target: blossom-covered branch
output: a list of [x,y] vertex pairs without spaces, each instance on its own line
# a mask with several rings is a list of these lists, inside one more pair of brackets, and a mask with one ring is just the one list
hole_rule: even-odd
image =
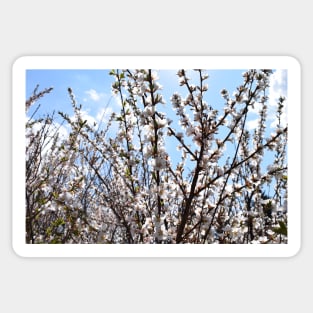
[[[179,92],[173,92],[169,99],[165,99],[157,71],[150,69],[115,69],[110,72],[112,79],[112,92],[121,104],[119,112],[113,112],[102,129],[92,126],[83,118],[82,105],[77,104],[73,90],[69,87],[68,92],[73,111],[72,117],[62,112],[58,113],[69,131],[67,135],[60,136],[59,131],[61,125],[55,121],[55,112],[45,117],[39,115],[39,109],[27,120],[26,127],[26,243],[118,243],[139,244],[143,243],[174,244],[190,243],[199,244],[288,243],[287,198],[287,139],[288,127],[281,123],[285,98],[278,98],[276,114],[277,120],[276,128],[270,135],[267,120],[270,79],[273,71],[252,69],[243,73],[243,80],[231,96],[227,89],[220,90],[223,107],[208,103],[209,77],[206,70],[198,69],[193,71],[181,69],[177,71]],[[34,93],[26,102],[27,109],[40,98],[51,92],[52,87],[39,92],[36,86]],[[255,115],[255,107],[259,108],[258,124],[253,130],[246,126],[252,111]],[[164,106],[171,106],[173,114],[162,112]],[[173,153],[173,144],[179,152]]]

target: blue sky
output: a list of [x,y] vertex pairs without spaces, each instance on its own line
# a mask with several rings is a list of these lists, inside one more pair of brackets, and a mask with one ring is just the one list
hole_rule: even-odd
[[[39,90],[51,87],[54,88],[52,92],[39,100],[41,106],[37,114],[40,115],[45,115],[54,111],[62,111],[72,117],[73,113],[68,91],[68,87],[72,88],[78,104],[82,104],[83,116],[91,125],[95,122],[98,124],[102,117],[104,122],[113,111],[120,112],[119,97],[112,97],[111,88],[114,77],[108,74],[110,70],[65,70],[67,69],[53,70],[26,70],[26,98],[31,96],[37,84],[39,84]],[[236,89],[236,87],[243,83],[242,73],[246,70],[235,70],[208,70],[209,77],[206,82],[209,86],[205,99],[208,104],[222,112],[224,101],[219,92],[224,88],[228,90],[231,96]],[[187,95],[187,91],[185,87],[180,87],[178,81],[177,70],[158,70],[159,82],[163,87],[162,93],[166,103],[165,105],[159,104],[158,110],[166,113],[170,118],[174,120],[173,127],[177,129],[175,121],[176,116],[171,107],[170,97],[176,92],[180,93],[183,98]],[[281,70],[274,72],[271,79],[271,86],[269,90],[268,115],[268,125],[267,136],[273,130],[270,126],[275,126],[275,104],[279,95],[287,96],[287,71]],[[255,126],[258,117],[257,113],[259,109],[256,104],[255,113],[251,112],[246,125],[252,130]],[[187,71],[187,76],[191,78],[191,83],[198,84],[198,73],[194,71]],[[29,117],[37,106],[35,104],[28,113]],[[170,154],[174,153],[174,147],[171,148]],[[62,121],[60,116],[58,122]]]
[[[108,75],[109,70],[27,70],[26,75],[27,86],[26,87],[26,97],[28,98],[32,93],[37,84],[40,85],[39,90],[46,88],[53,87],[54,89],[52,93],[39,100],[41,107],[39,114],[45,114],[54,110],[61,110],[71,114],[71,105],[67,91],[68,87],[71,87],[75,95],[77,102],[82,104],[84,109],[92,116],[96,117],[99,112],[110,102],[110,107],[115,111],[117,102],[111,99],[111,84],[114,78]],[[207,98],[210,105],[219,107],[223,104],[223,100],[220,95],[220,90],[223,88],[229,89],[231,94],[242,81],[242,72],[245,70],[213,70],[209,72],[209,89],[207,92]],[[164,107],[163,110],[170,105],[170,98],[175,91],[179,92],[183,95],[187,93],[186,89],[180,87],[178,83],[177,70],[163,70],[158,72],[160,78],[160,82],[163,87],[162,92],[167,103]],[[188,73],[191,78],[195,78],[194,84],[197,84],[196,74],[191,71]]]
[[[116,110],[119,106],[115,99],[111,100],[111,84],[114,78],[108,75],[109,70],[52,70],[26,70],[26,99],[30,96],[38,83],[40,85],[39,90],[50,87],[54,88],[51,94],[47,95],[38,102],[42,104],[39,114],[45,114],[54,110],[60,110],[65,112],[71,114],[71,104],[69,98],[67,88],[71,87],[76,97],[78,103],[82,104],[85,111],[91,116],[96,117],[99,112],[110,102],[109,106],[112,110]],[[220,90],[224,88],[228,90],[231,95],[238,85],[242,83],[242,76],[243,70],[208,70],[209,78],[207,81],[209,85],[209,89],[206,94],[206,101],[215,108],[220,109],[223,104],[223,100],[220,95]],[[158,72],[160,78],[160,82],[163,87],[162,92],[167,103],[164,108],[170,106],[170,97],[175,91],[179,92],[183,96],[187,93],[186,89],[179,86],[176,70],[162,70]],[[272,76],[275,76],[270,91],[272,98],[270,101],[275,101],[281,94],[287,96],[287,87],[286,74],[282,71],[278,71]],[[195,79],[194,83],[197,84],[196,73],[192,71],[188,71],[188,76]]]
[[[107,71],[101,70],[27,70],[26,75],[26,97],[28,98],[32,93],[37,84],[40,85],[39,90],[51,87],[53,87],[53,91],[40,100],[41,107],[38,113],[43,114],[51,113],[53,110],[58,111],[62,111],[71,115],[73,112],[68,92],[68,88],[71,87],[78,103],[83,105],[83,109],[92,116],[96,116],[99,111],[108,103],[111,97],[111,93],[110,86],[112,78],[108,75]],[[34,111],[35,107],[32,108]]]
[[[39,100],[28,112],[28,116],[31,116],[39,102],[41,105],[37,115],[45,115],[49,113],[61,111],[72,116],[73,112],[68,92],[68,87],[71,87],[75,96],[77,103],[82,105],[84,117],[92,126],[96,121],[97,125],[102,118],[104,122],[113,111],[120,112],[119,97],[113,97],[111,91],[111,85],[114,81],[114,77],[109,75],[110,70],[50,70],[26,70],[26,98],[31,96],[37,84],[39,84],[39,90],[51,87],[54,88],[52,92]],[[223,88],[229,89],[231,94],[242,81],[242,72],[245,70],[214,70],[208,72],[210,77],[207,81],[209,88],[206,98],[209,104],[216,108],[221,109],[224,101],[220,95],[220,90]],[[163,87],[162,93],[166,102],[166,105],[159,105],[158,109],[166,114],[175,121],[175,114],[171,106],[170,98],[174,92],[179,92],[183,97],[188,94],[186,88],[180,87],[178,83],[177,70],[162,70],[157,72],[160,78],[159,82]],[[197,84],[199,80],[195,71],[188,71],[188,76],[192,79],[192,83]],[[61,123],[62,118],[55,114],[57,122]]]

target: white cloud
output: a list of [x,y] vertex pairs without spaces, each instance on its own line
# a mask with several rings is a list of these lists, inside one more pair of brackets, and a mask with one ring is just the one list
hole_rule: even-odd
[[270,79],[269,98],[269,103],[268,101],[269,108],[268,117],[271,122],[270,127],[275,128],[278,122],[276,115],[277,107],[278,102],[280,97],[285,97],[283,112],[281,120],[282,127],[287,124],[287,108],[288,104],[287,91],[288,93],[287,86],[287,80],[288,74],[287,70],[276,70],[272,75]]
[[[33,126],[26,127],[26,133],[25,131],[26,139],[26,146],[29,146],[31,142],[30,138],[33,134],[37,134],[37,132],[41,131],[43,127],[46,127],[47,131],[47,136],[45,141],[41,148],[42,148],[41,152],[42,156],[50,153],[51,151],[52,146],[53,142],[52,138],[54,138],[57,134],[58,136],[58,143],[68,138],[70,130],[66,125],[59,124],[58,122],[54,121],[50,123],[46,121],[39,121],[35,122],[35,120],[31,119],[30,120],[28,116],[26,116],[26,123],[28,123]],[[43,139],[42,137],[41,140]]]
[[[281,118],[281,125],[284,126],[287,124],[287,74],[288,74],[287,70],[277,70],[270,76],[270,86],[268,92],[268,100],[267,104],[268,108],[267,113],[267,125],[271,128],[276,128],[278,123],[277,116],[277,112],[278,102],[280,97],[285,97],[283,112]],[[259,115],[260,110],[263,105],[259,103],[255,103],[253,108],[250,108],[249,112],[253,114]],[[247,126],[250,131],[256,128],[258,124],[258,118],[247,121]]]
[[92,127],[97,124],[97,122],[95,118],[87,113],[87,111],[81,110],[81,116],[82,120],[87,120],[87,124],[91,127]]
[[101,108],[98,112],[96,116],[96,120],[99,122],[107,121],[110,117],[113,112],[112,108],[110,107],[106,108]]
[[278,98],[273,100],[277,100],[280,95],[287,96],[287,70],[277,70],[271,75],[270,80],[270,95],[278,97]]
[[105,94],[99,93],[95,90],[93,89],[91,89],[84,92],[89,95],[90,99],[96,102],[100,100],[104,95]]
[[257,128],[259,120],[257,119],[253,120],[247,121],[247,129],[249,130],[253,130]]

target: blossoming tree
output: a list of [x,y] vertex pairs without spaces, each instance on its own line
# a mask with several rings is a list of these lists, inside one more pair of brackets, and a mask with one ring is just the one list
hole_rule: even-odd
[[[67,89],[74,112],[73,118],[59,111],[63,121],[70,129],[69,135],[61,137],[54,113],[45,117],[29,117],[26,124],[26,243],[126,243],[130,244],[151,243],[237,244],[256,243],[287,243],[287,127],[281,122],[285,98],[281,97],[277,104],[277,124],[274,132],[266,138],[267,101],[271,70],[250,70],[244,73],[242,83],[231,96],[226,89],[221,90],[221,96],[224,100],[224,106],[221,110],[209,104],[206,97],[208,75],[205,70],[196,69],[197,81],[192,81],[188,76],[189,71],[179,69],[177,73],[179,87],[185,94],[174,92],[166,105],[171,105],[174,113],[170,116],[161,111],[165,102],[157,71],[147,70],[113,70],[109,73],[114,79],[112,90],[121,103],[121,112],[114,112],[103,128],[92,126],[83,119],[82,106],[77,104],[72,88]],[[258,125],[253,131],[247,127],[248,114],[255,105],[260,107]],[[31,98],[26,101],[27,110],[41,97],[53,91],[51,87],[40,92],[36,88]],[[169,143],[177,148],[175,155],[168,149]],[[112,124],[118,124],[118,131],[112,132]],[[267,154],[271,154],[271,162],[266,158]]]

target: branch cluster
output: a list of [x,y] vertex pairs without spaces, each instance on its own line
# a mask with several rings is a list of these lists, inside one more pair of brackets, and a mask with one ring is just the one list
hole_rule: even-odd
[[[113,113],[103,129],[96,128],[83,119],[82,106],[77,104],[72,89],[68,90],[74,113],[73,118],[59,111],[59,115],[70,130],[68,137],[59,137],[59,126],[52,115],[42,118],[31,117],[26,124],[26,243],[33,243],[198,243],[233,244],[256,243],[287,243],[287,127],[282,126],[281,117],[285,99],[281,97],[277,105],[277,126],[274,132],[266,138],[267,101],[271,70],[249,70],[243,74],[243,82],[231,96],[226,89],[220,90],[224,104],[222,111],[207,102],[208,81],[209,77],[205,70],[196,69],[197,81],[193,82],[188,75],[188,71],[182,69],[177,72],[179,86],[186,94],[174,92],[169,100],[173,110],[174,121],[161,111],[165,101],[157,72],[150,70],[111,70],[113,79],[112,90],[121,103],[121,111]],[[247,128],[249,113],[257,103],[260,108],[258,126],[252,131]],[[53,90],[48,88],[38,94],[36,86],[33,96],[25,102],[27,110],[36,100]],[[117,123],[118,131],[113,134],[110,128]],[[176,146],[178,152],[174,153],[169,144]]]

